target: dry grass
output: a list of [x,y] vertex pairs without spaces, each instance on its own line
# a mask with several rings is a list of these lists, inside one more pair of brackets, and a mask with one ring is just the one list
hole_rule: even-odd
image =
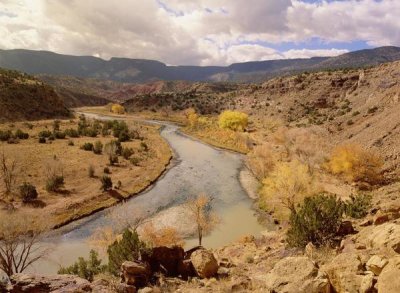
[[[112,205],[141,191],[150,185],[165,169],[171,157],[171,151],[168,145],[160,136],[158,127],[138,124],[132,121],[128,121],[128,125],[135,123],[149,148],[148,152],[141,150],[140,139],[122,143],[122,147],[132,147],[135,156],[140,158],[140,162],[137,167],[121,157],[119,159],[119,164],[115,166],[108,166],[108,159],[105,154],[97,155],[92,152],[83,150],[79,147],[87,142],[94,143],[99,140],[104,144],[115,138],[110,136],[93,138],[88,137],[70,138],[52,141],[45,144],[39,144],[37,134],[42,130],[46,129],[51,130],[53,121],[39,121],[34,123],[33,129],[29,129],[27,125],[21,122],[13,125],[0,125],[0,129],[21,129],[30,134],[30,139],[22,140],[17,144],[1,143],[0,148],[9,158],[16,158],[18,169],[17,181],[12,195],[3,196],[3,204],[10,203],[21,212],[26,212],[38,211],[33,214],[47,214],[52,227],[58,226]],[[50,193],[45,190],[46,180],[46,168],[48,161],[56,160],[61,164],[66,186],[60,193]],[[36,204],[24,205],[19,200],[17,187],[24,182],[29,182],[36,186],[39,196]],[[109,167],[114,186],[119,180],[122,184],[120,189],[102,193],[100,189],[101,185],[100,181],[105,167]],[[65,120],[61,124],[61,130],[69,128],[76,128],[78,122]],[[91,165],[95,170],[95,176],[91,179],[87,171]],[[0,183],[0,189],[2,193],[4,189],[3,183]],[[67,145],[70,140],[75,144],[72,146]]]

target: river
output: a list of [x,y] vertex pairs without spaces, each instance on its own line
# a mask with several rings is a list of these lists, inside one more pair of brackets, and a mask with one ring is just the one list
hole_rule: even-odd
[[[51,246],[51,251],[46,258],[35,264],[29,271],[40,273],[56,273],[60,265],[64,266],[72,264],[79,256],[87,257],[91,247],[87,240],[97,228],[115,225],[113,217],[107,216],[122,214],[126,217],[135,217],[134,213],[140,211],[150,217],[184,202],[189,198],[203,192],[213,196],[213,209],[219,216],[222,222],[212,232],[203,239],[203,246],[210,248],[219,247],[228,244],[244,235],[257,235],[266,228],[259,223],[255,212],[252,207],[253,202],[247,195],[239,181],[239,173],[243,166],[243,155],[215,148],[180,133],[177,125],[161,122],[153,122],[163,124],[161,135],[170,145],[174,152],[174,158],[169,169],[151,188],[132,198],[122,205],[118,205],[67,225],[51,233],[44,244]],[[193,247],[198,243],[196,238],[185,239],[186,247]],[[112,119],[105,116],[86,115],[100,119]]]

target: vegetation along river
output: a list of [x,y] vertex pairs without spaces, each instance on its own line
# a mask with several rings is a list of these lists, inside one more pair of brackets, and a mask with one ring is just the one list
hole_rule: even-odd
[[[89,237],[99,228],[117,225],[116,220],[123,218],[128,221],[129,217],[136,218],[138,213],[150,217],[157,215],[183,203],[189,198],[203,192],[214,197],[213,206],[221,221],[217,227],[203,239],[203,246],[210,248],[220,247],[238,239],[242,236],[251,234],[256,235],[266,228],[257,222],[256,212],[252,209],[252,200],[248,197],[239,180],[239,173],[243,166],[243,156],[235,153],[215,148],[181,134],[178,126],[162,122],[152,122],[160,123],[164,126],[160,134],[167,140],[174,152],[174,159],[170,168],[152,187],[124,203],[72,223],[53,232],[46,239],[45,244],[50,245],[51,249],[47,258],[35,264],[29,271],[44,273],[56,273],[60,265],[64,266],[72,264],[80,256],[87,257],[91,248],[88,242]],[[191,248],[197,244],[197,238],[189,237],[185,242],[185,248]],[[100,119],[115,119],[110,117],[91,114],[85,114],[90,117]],[[169,224],[172,225],[185,223],[185,219],[177,219],[175,214],[175,221]],[[168,215],[161,220],[167,222],[174,217]]]

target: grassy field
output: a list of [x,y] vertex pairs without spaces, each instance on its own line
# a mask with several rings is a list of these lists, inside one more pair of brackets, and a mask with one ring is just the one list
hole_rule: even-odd
[[[168,144],[159,136],[159,127],[146,125],[132,120],[126,120],[130,129],[135,129],[139,132],[142,139],[133,139],[122,143],[122,148],[131,148],[136,161],[135,164],[119,155],[117,164],[110,166],[107,154],[99,154],[81,149],[82,144],[100,141],[104,145],[115,138],[111,135],[92,137],[83,136],[75,138],[56,139],[45,143],[39,143],[39,132],[46,130],[52,131],[53,120],[34,122],[30,124],[21,122],[12,124],[0,124],[0,130],[10,130],[14,132],[19,129],[30,134],[28,139],[22,139],[16,144],[0,142],[0,154],[4,153],[9,162],[15,160],[17,167],[17,177],[11,194],[4,194],[5,187],[4,183],[0,181],[0,208],[16,209],[16,212],[31,213],[33,217],[45,214],[48,219],[50,227],[57,227],[69,222],[110,206],[143,190],[158,178],[166,168],[171,158],[172,154]],[[49,192],[45,189],[48,170],[56,167],[62,171],[66,185],[58,192]],[[27,181],[35,186],[39,195],[37,200],[30,204],[23,203],[19,197],[19,186]],[[113,185],[119,187],[107,192],[101,192],[101,179],[104,174],[104,168],[109,168]],[[77,129],[78,120],[61,120],[60,131],[70,128]],[[94,177],[89,177],[89,171],[90,166],[94,169]],[[144,146],[148,147],[147,151]]]

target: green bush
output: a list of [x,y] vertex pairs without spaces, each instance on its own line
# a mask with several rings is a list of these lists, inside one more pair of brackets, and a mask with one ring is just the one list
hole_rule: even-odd
[[55,139],[55,137],[52,133],[48,138],[49,141],[54,141]]
[[42,130],[44,131],[40,131],[38,135],[40,137],[48,138],[52,135],[51,131],[47,130]]
[[130,158],[130,163],[135,166],[138,166],[140,162],[140,158],[135,156]]
[[12,132],[9,130],[5,131],[1,131],[0,129],[0,141],[8,141],[12,136]]
[[350,217],[358,219],[361,218],[365,217],[368,213],[369,209],[371,209],[372,205],[372,196],[369,194],[359,194],[355,195],[351,195],[349,200],[344,202],[345,214]]
[[129,229],[125,229],[122,235],[122,239],[116,241],[108,247],[107,251],[108,255],[108,266],[109,272],[115,275],[119,274],[121,266],[124,261],[129,261],[138,260],[142,253],[147,251],[147,247],[145,243],[140,240],[138,235],[136,231],[132,231]]
[[90,165],[88,168],[88,174],[90,178],[96,177],[95,176],[95,167],[94,169],[93,165]]
[[126,160],[130,160],[128,159],[134,154],[134,150],[131,148],[123,148],[122,151],[122,155]]
[[60,188],[64,186],[64,177],[61,175],[54,175],[47,179],[46,184],[46,190],[49,192],[55,192],[59,191]]
[[101,190],[106,191],[107,191],[112,189],[112,184],[113,186],[112,180],[109,176],[105,175],[101,178]]
[[99,257],[97,252],[93,250],[90,251],[89,259],[85,260],[83,257],[79,257],[77,262],[72,265],[68,267],[61,267],[58,272],[58,274],[69,274],[76,275],[87,280],[91,283],[94,279],[94,276],[101,273],[105,272],[107,268],[107,265],[102,265],[102,261]]
[[65,139],[66,135],[65,132],[57,131],[55,132],[53,133],[55,134],[53,134],[56,139]]
[[79,132],[77,130],[73,129],[69,128],[71,129],[67,129],[64,131],[66,135],[72,138],[76,138],[79,137]]
[[94,145],[91,143],[84,143],[81,147],[82,150],[89,151],[93,151]]
[[23,130],[17,129],[14,135],[15,138],[22,139],[27,139],[29,138],[29,134],[22,131]]
[[96,154],[102,154],[103,147],[103,143],[102,145],[101,141],[96,141],[93,147],[93,152]]
[[111,174],[110,169],[107,167],[106,166],[103,170],[104,173],[107,174]]
[[287,241],[290,246],[303,248],[310,242],[318,247],[323,245],[330,244],[333,240],[342,221],[343,209],[343,202],[334,195],[319,194],[315,196],[305,198],[302,206],[301,206],[295,211],[291,213],[290,220],[290,227],[287,233]]
[[72,140],[68,140],[68,146],[74,146],[74,142]]
[[36,188],[32,184],[24,182],[19,188],[20,194],[20,196],[23,202],[26,203],[30,202],[36,199],[37,199],[38,195]]
[[44,137],[39,137],[38,142],[42,144],[45,144],[46,142],[46,138]]

